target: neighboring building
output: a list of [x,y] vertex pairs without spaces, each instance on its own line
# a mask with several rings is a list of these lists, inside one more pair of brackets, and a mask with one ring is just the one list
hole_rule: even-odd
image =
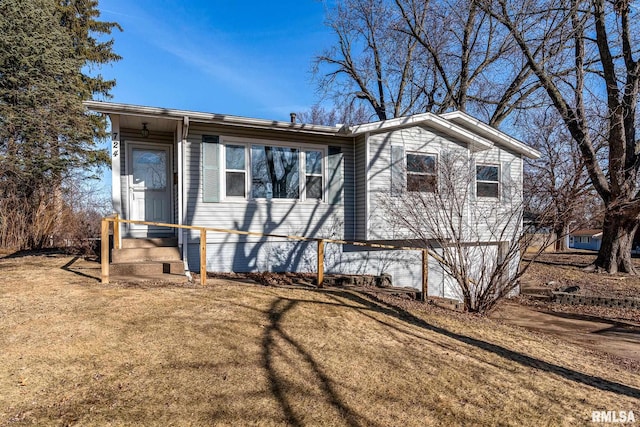
[[577,230],[569,234],[569,247],[575,249],[581,249],[599,251],[602,240],[602,230],[598,229],[583,229],[581,230]]
[[[478,180],[467,203],[498,204],[505,215],[521,208],[523,157],[538,158],[539,152],[461,112],[436,115],[428,113],[355,126],[321,126],[140,106],[91,101],[84,104],[91,110],[109,115],[112,128],[112,180],[113,208],[122,218],[279,234],[363,241],[394,241],[398,236],[380,211],[379,196],[391,193],[394,181],[402,180],[407,191],[422,191],[419,186],[438,186],[438,169],[412,171],[412,164],[435,165],[440,154],[453,151],[474,159]],[[315,271],[315,246],[309,243],[213,233],[207,233],[207,270],[212,271]],[[366,250],[327,244],[325,260],[325,272],[391,274],[395,285],[421,288],[420,253],[410,251]],[[429,295],[458,298],[453,281],[434,260],[430,260]],[[199,233],[181,230],[177,235],[184,259],[191,271],[199,271]],[[122,230],[125,236],[144,237],[167,233],[166,229],[131,225]],[[516,198],[502,196],[505,181],[516,182]],[[487,232],[487,242],[498,247],[499,242]]]

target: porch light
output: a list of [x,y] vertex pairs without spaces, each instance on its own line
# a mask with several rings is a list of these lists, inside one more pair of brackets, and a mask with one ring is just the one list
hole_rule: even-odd
[[147,138],[149,135],[149,131],[147,127],[147,123],[143,123],[143,127],[141,131],[141,135],[143,138]]

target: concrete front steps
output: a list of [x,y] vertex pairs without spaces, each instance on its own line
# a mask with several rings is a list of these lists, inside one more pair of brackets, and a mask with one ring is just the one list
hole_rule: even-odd
[[174,280],[186,279],[183,263],[176,238],[123,238],[121,249],[112,249],[111,257],[110,274],[120,280]]

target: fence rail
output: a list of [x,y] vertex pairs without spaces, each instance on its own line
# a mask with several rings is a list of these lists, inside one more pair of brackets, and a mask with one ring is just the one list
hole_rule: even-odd
[[314,240],[317,244],[317,271],[316,283],[321,288],[324,281],[324,248],[326,243],[394,250],[411,251],[420,251],[422,256],[422,298],[426,300],[428,293],[428,260],[430,255],[440,262],[445,262],[439,256],[428,249],[406,246],[399,246],[337,239],[317,238],[235,230],[211,227],[206,227],[122,219],[116,214],[102,219],[101,230],[101,283],[109,283],[109,234],[110,224],[113,228],[113,241],[114,249],[120,249],[120,224],[131,224],[164,227],[178,229],[186,229],[200,231],[200,243],[199,247],[200,257],[200,282],[203,287],[206,283],[206,244],[207,232],[277,238],[310,242]]

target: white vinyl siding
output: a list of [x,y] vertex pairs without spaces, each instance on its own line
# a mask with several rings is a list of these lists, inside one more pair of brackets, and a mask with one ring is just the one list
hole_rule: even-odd
[[[286,135],[280,132],[269,132],[240,129],[221,128],[199,123],[191,123],[188,140],[184,145],[185,174],[184,178],[186,199],[185,210],[185,223],[199,226],[312,237],[341,238],[353,236],[354,192],[352,139],[305,135]],[[323,152],[323,190],[326,201],[295,199],[252,199],[250,184],[251,169],[249,153],[251,145],[298,147],[301,154],[301,193],[304,193],[304,150]],[[299,271],[302,264],[309,262],[309,255],[303,246],[297,246],[293,252],[283,252],[284,247],[271,239],[267,241],[246,237],[239,237],[210,232],[207,236],[208,244],[208,263],[211,271],[230,271],[232,266],[235,271],[255,271],[266,262],[262,257],[269,256],[272,270],[283,269],[285,264],[290,264],[292,271]],[[202,202],[203,187],[199,172],[202,168],[202,135],[220,134],[220,145],[244,145],[247,151],[246,164],[247,182],[246,197],[224,197],[216,204]],[[186,238],[190,255],[198,250],[199,236],[197,232],[189,232]],[[199,269],[198,256],[189,256],[189,266],[194,272]],[[221,183],[220,188],[224,192],[226,186]],[[221,166],[225,168],[226,164],[222,158]],[[328,194],[333,195],[330,201]],[[222,177],[225,171],[221,170]]]
[[380,199],[388,196],[390,191],[394,194],[406,190],[407,178],[407,168],[406,163],[408,154],[415,154],[440,158],[441,153],[455,152],[466,157],[468,151],[466,145],[452,140],[448,137],[438,132],[419,126],[375,134],[369,136],[369,180],[367,184],[368,196],[370,201],[366,215],[369,221],[369,226],[367,232],[367,238],[371,240],[396,239],[407,237],[407,232],[390,223],[390,219],[381,204]]

